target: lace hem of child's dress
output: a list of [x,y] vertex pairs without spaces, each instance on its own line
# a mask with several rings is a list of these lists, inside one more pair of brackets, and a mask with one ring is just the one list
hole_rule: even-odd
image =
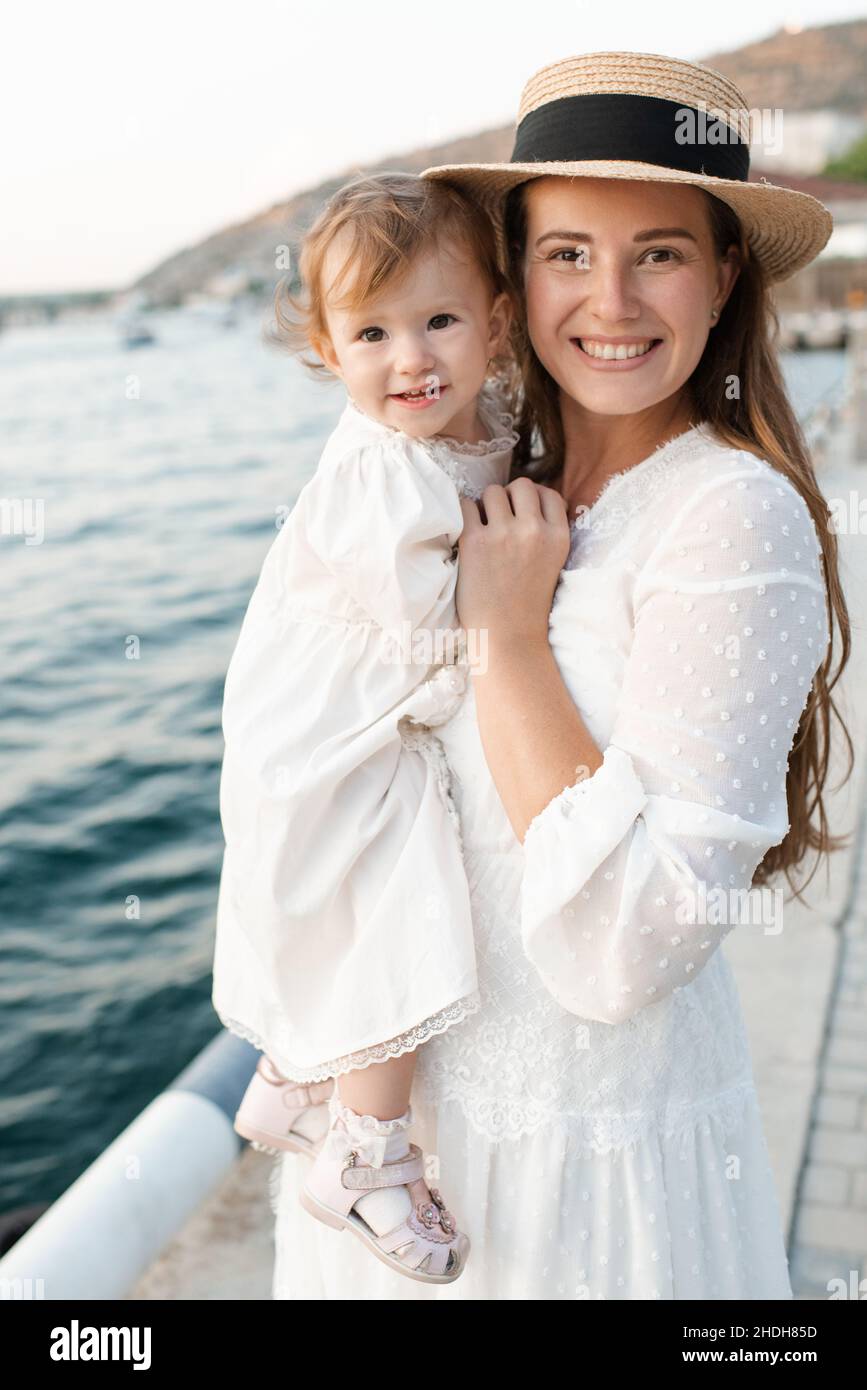
[[[353,1070],[364,1069],[373,1064],[386,1061],[416,1049],[430,1038],[467,1019],[481,1008],[481,998],[477,991],[453,1003],[406,1031],[389,1040],[366,1047],[314,1067],[304,1067],[290,1062],[285,1058],[274,1058],[287,1078],[302,1083],[325,1080]],[[252,1044],[259,1050],[269,1055],[267,1043],[259,1034],[239,1021],[220,1013],[221,1022],[230,1032]]]
[[[475,991],[393,1038],[341,1056],[313,1067],[305,1067],[293,1062],[284,1055],[272,1058],[286,1077],[301,1083],[319,1081],[399,1056],[416,1049],[428,1039],[467,1019],[481,1008],[481,995]],[[397,723],[402,745],[408,749],[418,751],[433,769],[438,792],[453,828],[458,844],[462,848],[460,816],[454,800],[452,774],[441,742],[426,724],[413,722],[405,718]],[[243,1023],[218,1011],[222,1023],[231,1032],[256,1046],[259,1050],[269,1055],[269,1045],[260,1035]]]
[[[477,990],[397,1036],[313,1067],[304,1067],[293,1063],[285,1057],[273,1059],[288,1078],[302,1083],[322,1080],[399,1056],[415,1049],[427,1040],[475,1014],[481,1006],[481,996]],[[434,771],[437,787],[458,842],[462,846],[460,816],[454,801],[452,775],[442,744],[426,725],[400,720],[398,726],[403,746],[421,753]],[[232,1032],[267,1053],[269,1047],[260,1036],[239,1021],[220,1014],[221,1022]]]

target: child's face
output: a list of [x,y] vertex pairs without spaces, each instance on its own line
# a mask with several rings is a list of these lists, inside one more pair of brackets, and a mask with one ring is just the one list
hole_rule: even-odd
[[[360,311],[350,312],[325,303],[330,340],[318,346],[323,360],[343,381],[354,402],[369,416],[418,438],[442,433],[473,429],[476,398],[486,375],[488,361],[505,341],[510,319],[508,297],[501,294],[492,302],[480,269],[461,251],[445,245],[415,261],[403,280],[370,299]],[[327,287],[332,285],[344,262],[346,247],[335,242],[329,249],[324,268]],[[414,389],[422,393],[415,404],[407,403],[400,394]]]

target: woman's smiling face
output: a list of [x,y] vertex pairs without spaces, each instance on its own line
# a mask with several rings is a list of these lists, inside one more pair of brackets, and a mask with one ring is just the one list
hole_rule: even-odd
[[531,181],[524,190],[528,235],[523,262],[529,336],[536,355],[567,396],[592,414],[621,416],[650,408],[678,393],[700,360],[713,322],[711,308],[721,309],[737,275],[737,251],[720,261],[714,247],[706,202],[698,187],[637,181],[547,176]]

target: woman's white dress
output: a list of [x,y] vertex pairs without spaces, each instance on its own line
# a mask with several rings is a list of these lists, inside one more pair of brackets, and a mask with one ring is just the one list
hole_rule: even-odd
[[426,1151],[430,1176],[473,1243],[467,1269],[451,1286],[428,1286],[393,1273],[349,1234],[318,1223],[297,1205],[307,1159],[287,1154],[271,1170],[271,1201],[276,1214],[273,1295],[279,1299],[791,1299],[783,1231],[736,984],[720,943],[733,928],[764,933],[769,971],[780,920],[758,888],[745,901],[755,868],[788,827],[785,781],[789,752],[829,635],[819,542],[807,509],[794,487],[765,461],[725,446],[699,425],[612,480],[578,524],[552,607],[549,636],[562,676],[605,760],[592,776],[580,775],[536,816],[521,846],[504,812],[480,746],[472,682],[456,715],[436,729],[452,770],[473,912],[482,1008],[419,1047],[412,1097],[415,1139]]
[[421,440],[366,416],[350,397],[293,509],[267,552],[227,671],[221,715],[225,742],[219,801],[225,842],[217,912],[212,1001],[222,1023],[266,1052],[284,1075],[303,1081],[323,1078],[408,1047],[471,1014],[479,1003],[472,911],[445,758],[429,731],[458,707],[467,683],[468,653],[455,608],[457,542],[464,526],[460,496],[480,497],[487,484],[507,482],[516,435],[497,382],[484,382],[477,406],[490,437],[474,445],[441,437]]

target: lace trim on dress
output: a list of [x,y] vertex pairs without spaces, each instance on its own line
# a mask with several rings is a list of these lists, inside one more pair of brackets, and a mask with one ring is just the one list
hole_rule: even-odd
[[[467,1019],[477,1012],[481,1005],[480,995],[475,992],[450,1005],[407,1031],[391,1039],[340,1057],[315,1067],[303,1067],[283,1058],[274,1058],[286,1078],[300,1082],[319,1081],[396,1057],[416,1049],[430,1038]],[[268,1043],[256,1032],[242,1023],[218,1011],[221,1022],[232,1033],[250,1043],[263,1053],[270,1056]]]
[[478,397],[480,414],[492,433],[492,438],[473,444],[464,442],[449,436],[440,436],[414,441],[424,448],[431,458],[453,482],[461,495],[476,501],[481,500],[485,485],[472,482],[461,464],[461,458],[485,457],[511,452],[520,437],[513,428],[513,415],[502,407],[496,387],[486,381],[481,389]]
[[479,412],[485,422],[493,432],[492,438],[475,443],[468,443],[449,436],[440,436],[418,441],[426,445],[445,448],[447,452],[474,457],[482,457],[507,451],[517,444],[520,435],[514,430],[514,416],[501,405],[497,389],[491,382],[485,381],[480,390],[478,398]]
[[714,1117],[726,1125],[735,1124],[754,1087],[751,1060],[731,969],[723,953],[717,951],[699,979],[615,1026],[583,1018],[559,1005],[525,956],[514,913],[526,864],[518,848],[500,852],[470,850],[463,857],[473,906],[478,982],[483,1008],[457,1033],[447,1032],[422,1049],[415,1076],[425,1102],[439,1110],[444,1104],[459,1110],[467,1125],[492,1144],[542,1133],[558,1144],[567,1141],[585,1155],[633,1148],[646,1136],[653,1143],[660,1134],[694,1134],[697,1123]]
[[[438,436],[430,438],[417,438],[398,428],[373,421],[388,433],[412,440],[416,444],[420,444],[437,453],[453,453],[473,457],[482,457],[503,452],[512,448],[517,444],[519,436],[514,429],[514,416],[502,405],[498,387],[491,381],[485,380],[477,396],[479,411],[484,423],[492,429],[494,437],[475,443],[465,442],[451,436]],[[373,420],[349,395],[348,405],[366,420]]]
[[[478,409],[484,422],[492,432],[492,437],[477,443],[468,443],[451,436],[439,436],[431,438],[416,438],[392,426],[380,425],[389,433],[411,441],[424,449],[431,459],[453,482],[461,494],[478,501],[484,490],[469,479],[461,465],[461,458],[487,457],[511,451],[518,442],[519,436],[514,429],[514,415],[504,407],[499,386],[493,380],[485,380],[478,394]],[[366,419],[370,419],[350,396],[348,400],[349,406]]]
[[425,724],[414,724],[409,720],[401,720],[397,723],[403,746],[409,749],[419,751],[434,771],[438,791],[453,828],[462,852],[463,846],[460,818],[453,796],[453,775],[441,742]]
[[[663,1137],[680,1145],[688,1143],[700,1125],[706,1135],[711,1123],[718,1125],[726,1135],[741,1124],[747,1105],[758,1104],[753,1079],[745,1079],[730,1089],[692,1102],[655,1110],[584,1114],[565,1111],[556,1101],[548,1107],[539,1099],[510,1106],[508,1097],[498,1092],[474,1092],[449,1075],[437,1079],[434,1099],[437,1104],[456,1103],[475,1132],[491,1143],[516,1142],[546,1127],[566,1135],[570,1150],[582,1158],[624,1152],[633,1153],[640,1144]],[[419,1083],[426,1089],[430,1082],[422,1072]]]
[[[584,557],[595,540],[620,532],[628,520],[644,507],[664,483],[677,484],[684,461],[716,439],[709,425],[700,423],[670,440],[662,442],[652,454],[632,467],[613,474],[608,478],[594,504],[571,522],[572,543],[566,569],[578,552]],[[622,493],[627,480],[630,485],[619,505],[616,501],[618,493]]]
[[[430,703],[430,710],[422,717],[406,716],[406,723],[411,727],[435,727],[449,721],[457,712],[466,697],[469,668],[465,657],[459,656],[458,662],[441,664],[430,678],[417,687],[416,698],[421,698],[424,692]],[[440,771],[438,763],[438,776]]]

